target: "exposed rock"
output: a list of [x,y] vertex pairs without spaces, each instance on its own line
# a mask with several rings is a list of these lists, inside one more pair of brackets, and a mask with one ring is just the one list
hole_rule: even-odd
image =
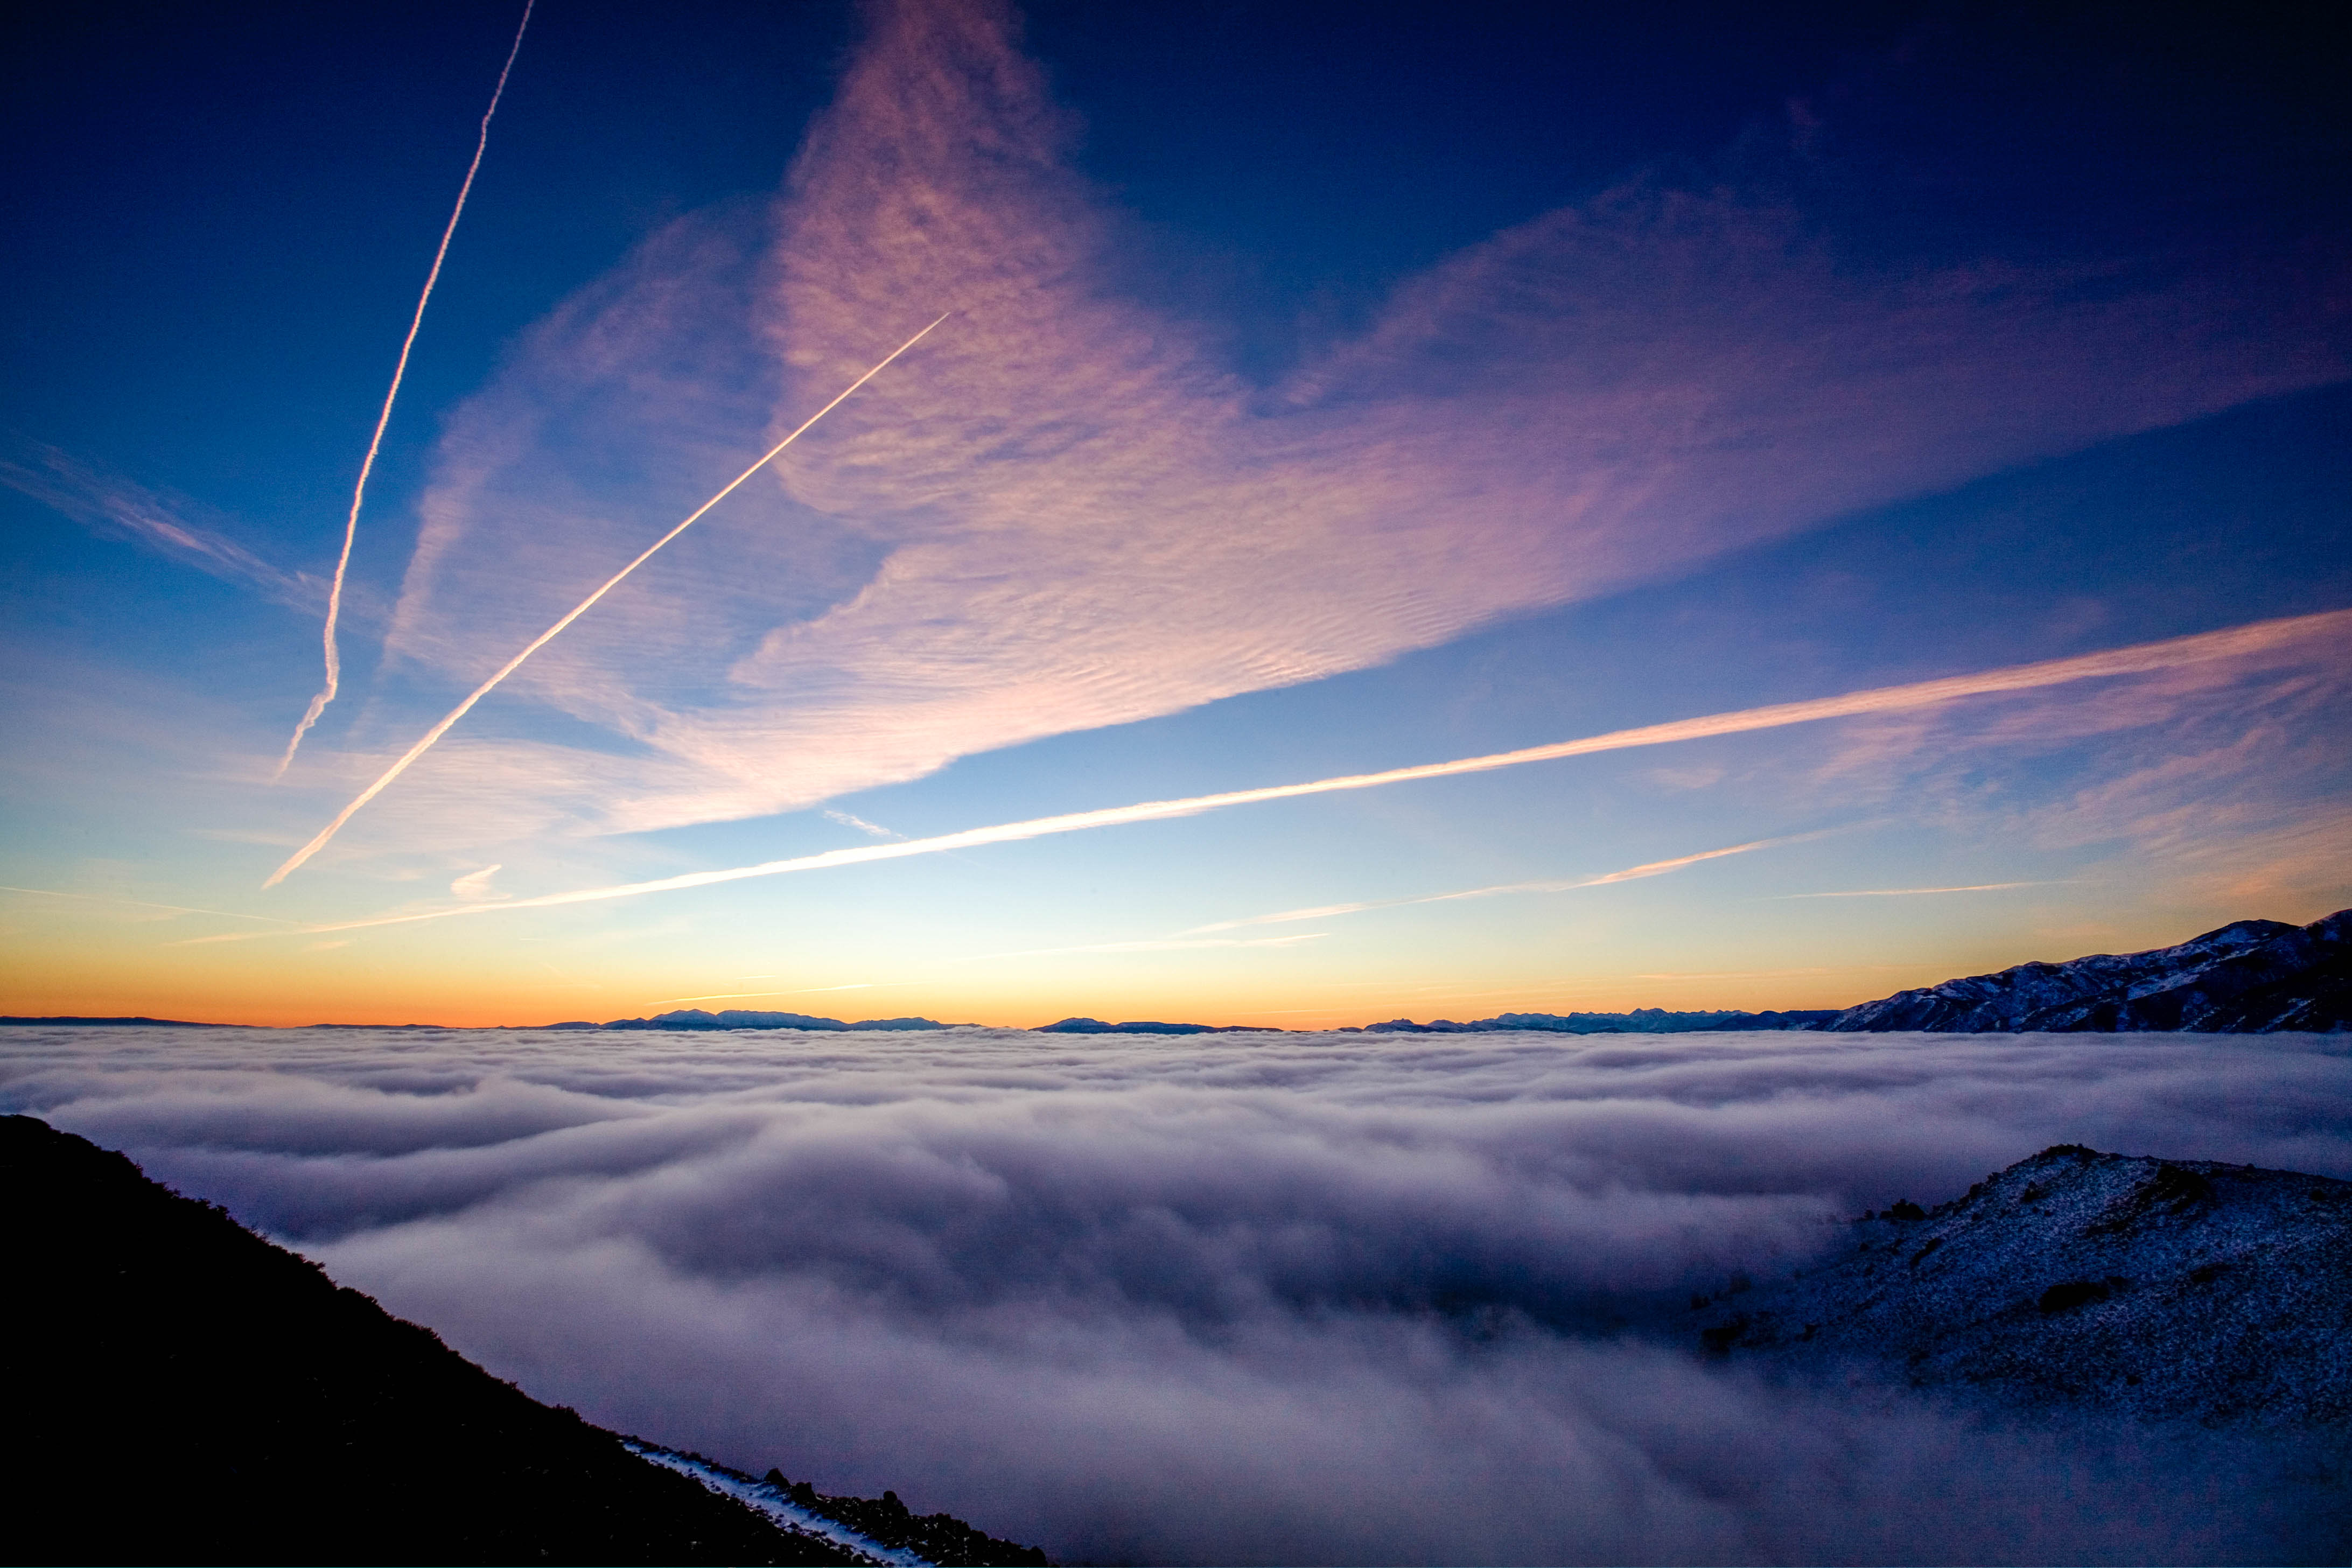
[[875,1499],[820,1494],[809,1481],[793,1482],[772,1468],[763,1480],[782,1496],[808,1511],[836,1521],[881,1544],[912,1552],[940,1568],[981,1568],[984,1565],[1002,1565],[1005,1568],[1046,1568],[1048,1559],[1041,1550],[987,1535],[946,1512],[915,1515],[892,1489]]
[[1701,1344],[1717,1354],[1770,1357],[1796,1364],[1880,1363],[1917,1385],[1974,1387],[2025,1405],[2099,1405],[2143,1417],[2263,1427],[2352,1424],[2352,1182],[2218,1163],[2130,1157],[2062,1144],[1992,1175],[1959,1198],[1927,1210],[1906,1201],[1854,1223],[1853,1240],[1828,1261],[1778,1283],[1694,1300]]
[[2221,1032],[2333,1031],[2352,1028],[2352,910],[2344,910],[2303,927],[2261,920],[2239,921],[2172,947],[2121,955],[2098,954],[2057,963],[2033,962],[1994,973],[1959,978],[1849,1008],[1820,1026],[1835,1031],[2038,1032],[2179,1030]]

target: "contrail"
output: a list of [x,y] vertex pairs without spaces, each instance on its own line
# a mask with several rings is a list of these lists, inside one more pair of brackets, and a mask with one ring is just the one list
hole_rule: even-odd
[[1890,889],[1873,889],[1801,893],[1776,896],[1783,900],[1834,898],[1891,897],[1958,893],[2017,889],[2061,884],[2048,881],[2015,881],[1991,884]]
[[954,313],[944,312],[856,380],[520,650],[467,697],[266,880],[263,888],[273,887],[327,844],[340,828],[359,810],[429,749],[475,705],[533,654],[569,626],[635,570],[795,441],[803,434]]
[[508,81],[536,0],[527,0],[522,17],[479,128],[478,144],[425,283],[395,365],[395,370],[355,483],[341,552],[331,584],[323,633],[325,680],[321,691],[314,696],[290,740],[273,778],[282,779],[304,736],[336,696],[341,674],[337,636],[340,605],[365,490],[427,306],[484,156],[490,125]]
[[[1819,720],[1924,708],[1973,696],[2037,689],[2092,679],[2146,673],[2278,651],[2309,640],[2352,634],[2352,609],[2284,618],[2102,652],[1832,697],[1716,714],[1490,755],[1309,782],[1075,813],[912,840],[856,847],[740,868],[478,905],[308,927],[291,934],[308,934],[605,900],[765,877],[941,852],[1129,823],[1184,816],[1236,805],[1499,769],[1530,763],[1764,730]],[[240,933],[196,939],[189,944],[252,939]]]
[[114,896],[92,895],[0,885],[0,891],[79,900],[122,904],[176,912],[193,912],[278,924],[297,924],[281,918],[185,906],[176,906]]
[[1527,881],[1406,898],[1307,908],[1188,928],[1178,935],[1189,936],[1269,924],[1318,920],[1355,913],[1444,901],[1459,901],[1518,893],[1559,892],[1606,886],[1664,874],[1701,862],[1821,836],[1809,833],[1792,837],[1769,838],[1644,864],[1588,878]]

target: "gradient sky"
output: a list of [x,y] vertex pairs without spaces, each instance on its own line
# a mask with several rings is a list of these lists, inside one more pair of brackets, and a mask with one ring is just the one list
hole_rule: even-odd
[[[320,676],[319,625],[352,479],[519,12],[470,5],[142,7],[47,16],[16,50],[4,107],[13,195],[0,459],[6,749],[0,761],[0,1011],[232,1020],[531,1024],[704,1005],[1032,1025],[1070,1013],[1298,1026],[1574,1008],[1843,1005],[1970,970],[2170,942],[2238,917],[2306,921],[2352,902],[2352,633],[2327,619],[2057,684],[671,891],[373,925],[1054,816],[1404,767],[2352,610],[2352,350],[2340,46],[2286,21],[2044,9],[1292,4],[584,6],[544,0],[525,38],[362,515],[342,630],[345,687],[281,783],[270,775]],[[263,879],[472,687],[873,363],[943,310],[952,318],[526,665],[282,884]]]

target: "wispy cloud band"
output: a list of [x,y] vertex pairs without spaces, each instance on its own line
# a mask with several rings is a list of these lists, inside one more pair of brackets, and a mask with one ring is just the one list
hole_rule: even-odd
[[1821,891],[1780,895],[1783,899],[1862,898],[1919,896],[1990,891],[2058,885],[2046,880],[2000,882],[1990,884],[1900,889]]
[[[866,845],[735,868],[477,905],[314,926],[312,931],[362,929],[508,910],[565,906],[711,886],[740,880],[931,854],[1123,825],[1186,816],[1242,805],[1487,772],[1547,761],[1755,731],[1825,720],[1924,709],[1975,697],[2035,689],[2099,679],[2147,674],[2209,663],[2302,657],[2318,647],[2340,647],[2352,633],[2352,609],[2278,619],[2080,656],[1643,726],[1511,752],[1331,778],[1066,814],[904,841]],[[245,932],[197,941],[247,940]]]
[[280,569],[198,517],[210,510],[184,498],[164,494],[100,468],[52,446],[21,442],[14,454],[0,460],[0,481],[43,503],[100,535],[131,541],[165,558],[260,594],[287,607],[309,613],[320,605],[326,588],[318,580]]
[[1433,903],[1468,900],[1511,894],[1570,891],[1627,882],[1668,873],[1688,866],[1791,841],[1789,837],[1760,840],[1648,863],[1590,878],[1523,881],[1409,898],[1340,904],[1290,910],[1199,926],[1180,934],[1192,935],[1269,924],[1323,919],[1359,912]]

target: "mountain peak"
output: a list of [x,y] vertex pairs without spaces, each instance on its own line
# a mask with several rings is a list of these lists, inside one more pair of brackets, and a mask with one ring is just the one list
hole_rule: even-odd
[[2125,954],[2095,954],[2062,963],[2032,962],[1991,973],[1958,978],[1849,1008],[1820,1026],[1835,1031],[2037,1032],[2189,1030],[2218,1032],[2352,1029],[2352,909],[2300,927],[2263,919],[2234,921],[2173,946]]

